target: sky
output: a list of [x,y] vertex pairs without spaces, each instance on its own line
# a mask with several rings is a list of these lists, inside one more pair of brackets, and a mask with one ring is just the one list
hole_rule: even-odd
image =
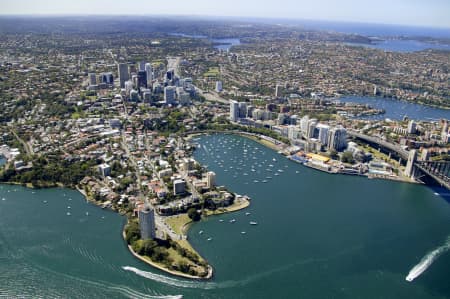
[[6,15],[17,14],[43,14],[106,15],[185,15],[249,17],[303,19],[316,20],[343,21],[371,23],[396,24],[405,25],[450,28],[450,0],[223,0],[219,1],[209,0],[134,0],[130,1],[118,0],[0,0],[0,14]]

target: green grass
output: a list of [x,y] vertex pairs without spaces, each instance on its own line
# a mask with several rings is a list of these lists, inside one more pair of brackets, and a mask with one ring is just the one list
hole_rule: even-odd
[[179,215],[171,217],[166,219],[166,223],[178,234],[183,234],[182,229],[184,226],[186,224],[192,221],[188,216],[187,214],[179,214]]

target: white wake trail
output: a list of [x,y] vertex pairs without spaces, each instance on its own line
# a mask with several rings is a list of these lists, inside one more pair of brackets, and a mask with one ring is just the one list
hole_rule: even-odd
[[412,268],[408,274],[405,279],[410,282],[412,281],[419,276],[428,269],[435,260],[441,255],[450,249],[450,237],[448,237],[445,244],[439,247],[428,253],[423,257],[419,263]]

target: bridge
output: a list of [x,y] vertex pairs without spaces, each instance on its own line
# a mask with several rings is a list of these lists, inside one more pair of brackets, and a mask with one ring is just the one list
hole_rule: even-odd
[[450,161],[415,161],[414,167],[422,173],[428,175],[442,186],[450,190]]
[[347,135],[379,146],[398,156],[408,163],[406,165],[405,175],[420,180],[424,177],[427,176],[431,178],[440,185],[450,190],[450,161],[417,161],[416,156],[416,150],[407,151],[400,146],[400,145],[388,142],[378,137],[374,137],[352,131],[347,131]]
[[394,144],[377,137],[370,136],[352,131],[347,131],[347,135],[353,137],[363,140],[370,143],[376,144],[388,150],[397,154],[398,156],[406,161],[407,160],[409,156],[409,152],[401,147],[400,145]]

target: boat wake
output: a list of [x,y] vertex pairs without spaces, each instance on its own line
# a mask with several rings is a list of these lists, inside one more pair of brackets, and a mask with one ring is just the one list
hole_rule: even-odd
[[423,257],[419,263],[412,268],[408,274],[405,279],[410,282],[414,280],[414,279],[418,277],[429,268],[434,261],[441,255],[450,249],[450,237],[448,237],[445,244],[439,247],[428,253]]

